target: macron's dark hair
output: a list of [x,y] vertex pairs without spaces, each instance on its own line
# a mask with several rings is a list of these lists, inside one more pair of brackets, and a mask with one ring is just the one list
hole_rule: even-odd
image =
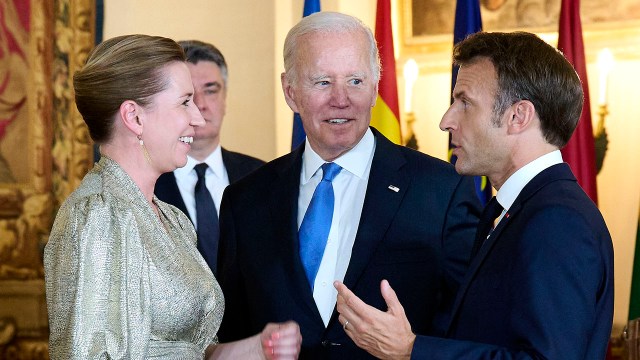
[[578,76],[572,65],[566,60],[562,53],[533,34],[524,32],[503,33],[495,32],[480,32],[469,36],[455,46],[453,54],[454,63],[461,66],[473,63],[481,58],[488,58],[494,65],[498,79],[498,86],[495,103],[494,114],[501,115],[510,106],[520,100],[528,100],[532,102],[540,119],[543,136],[547,142],[561,148],[568,142],[578,123],[581,113],[584,99],[582,85]]

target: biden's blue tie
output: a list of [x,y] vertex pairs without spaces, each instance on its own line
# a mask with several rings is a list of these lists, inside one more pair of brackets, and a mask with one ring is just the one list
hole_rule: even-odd
[[334,195],[332,181],[342,168],[338,165],[334,163],[326,163],[322,165],[323,177],[321,182],[317,185],[300,227],[299,231],[300,253],[301,260],[305,270],[307,278],[312,289],[321,262],[331,226],[334,207]]
[[200,252],[214,274],[216,274],[218,244],[219,240],[219,224],[217,212],[211,195],[206,186],[205,178],[205,174],[208,167],[207,163],[200,163],[194,167],[198,177],[194,192],[196,205],[197,233],[197,247]]

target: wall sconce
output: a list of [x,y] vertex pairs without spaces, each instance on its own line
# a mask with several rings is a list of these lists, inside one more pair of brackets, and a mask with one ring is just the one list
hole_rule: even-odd
[[608,139],[605,127],[605,120],[608,113],[607,101],[608,83],[609,75],[615,64],[614,58],[612,53],[608,48],[604,48],[599,53],[597,59],[597,66],[599,74],[598,111],[599,118],[594,137],[596,169],[598,174],[603,166],[604,159],[608,145]]
[[615,61],[611,52],[608,48],[604,48],[599,53],[597,59],[597,66],[599,73],[599,95],[598,99],[599,109],[599,121],[596,134],[604,130],[604,124],[607,113],[608,115],[607,104],[608,78],[610,73],[614,66]]
[[405,81],[405,93],[404,110],[406,118],[407,128],[405,139],[405,146],[409,147],[416,150],[418,149],[417,140],[413,131],[413,123],[415,120],[415,116],[412,110],[412,104],[413,88],[419,74],[419,69],[417,63],[413,58],[408,59],[403,68],[403,74]]

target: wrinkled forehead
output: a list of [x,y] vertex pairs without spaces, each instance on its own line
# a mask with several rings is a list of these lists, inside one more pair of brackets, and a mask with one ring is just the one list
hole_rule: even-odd
[[366,36],[360,31],[319,31],[302,35],[299,39],[299,44],[297,48],[297,53],[294,54],[296,60],[295,65],[315,63],[322,60],[334,60],[349,63],[361,62],[367,71],[371,71],[370,53]]
[[461,88],[468,89],[491,89],[494,91],[497,89],[498,79],[496,70],[491,60],[485,57],[481,57],[461,65],[459,69],[455,88],[457,89]]

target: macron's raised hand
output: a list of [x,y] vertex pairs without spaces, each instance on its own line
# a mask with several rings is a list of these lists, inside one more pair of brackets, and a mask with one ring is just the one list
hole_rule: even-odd
[[415,338],[403,308],[396,294],[387,281],[383,280],[381,284],[381,293],[387,305],[388,309],[384,312],[366,304],[341,282],[335,280],[334,285],[338,292],[337,303],[337,310],[339,314],[339,321],[343,326],[347,335],[354,341],[356,345],[373,355],[382,359],[409,359]]

